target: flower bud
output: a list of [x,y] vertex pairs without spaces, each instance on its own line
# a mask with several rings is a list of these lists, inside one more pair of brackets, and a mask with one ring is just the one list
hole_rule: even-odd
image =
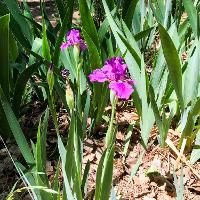
[[50,95],[52,95],[52,93],[54,85],[54,77],[53,70],[50,68],[49,67],[47,74],[47,82],[49,86]]
[[63,69],[62,71],[61,69],[61,74],[64,79],[68,79],[66,78],[68,77],[70,73],[68,69]]
[[74,106],[74,97],[73,92],[71,88],[69,83],[67,83],[66,86],[66,99],[68,106],[70,110],[73,110]]

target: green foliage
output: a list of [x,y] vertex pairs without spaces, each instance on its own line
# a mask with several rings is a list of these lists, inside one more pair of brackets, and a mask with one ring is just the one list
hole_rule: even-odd
[[197,37],[198,33],[198,29],[197,31],[198,28],[197,23],[198,14],[197,16],[197,10],[193,4],[193,2],[191,1],[183,0],[183,4],[188,15],[192,29],[194,33]]
[[177,195],[176,199],[179,200],[184,199],[184,189],[183,176],[184,178],[183,170],[183,166],[181,169],[180,181],[178,183],[178,179],[175,173],[175,171],[173,171],[174,182],[176,190]]
[[2,57],[1,64],[1,68],[0,83],[2,86],[2,88],[7,97],[9,98],[10,89],[9,78],[10,71],[9,68],[10,67],[9,64],[9,29],[10,15],[6,15],[0,18],[0,27],[1,25],[0,33],[0,37],[4,39],[1,39],[0,42],[0,52]]
[[[136,81],[131,101],[132,105],[136,108],[139,119],[138,123],[132,121],[127,134],[123,153],[125,158],[127,154],[133,127],[136,124],[140,126],[141,134],[141,143],[144,149],[132,171],[130,179],[135,175],[145,153],[152,127],[155,123],[159,130],[158,141],[165,148],[168,131],[172,123],[180,131],[181,135],[179,147],[181,147],[183,139],[187,139],[186,150],[191,151],[191,162],[195,163],[199,158],[199,115],[200,111],[199,66],[199,20],[198,5],[188,0],[172,2],[168,0],[146,1],[133,0],[129,1],[105,0],[100,1],[82,0],[78,2],[81,19],[81,23],[77,25],[71,23],[74,9],[74,0],[54,0],[60,17],[56,27],[52,26],[44,4],[41,0],[40,9],[42,16],[42,24],[37,23],[33,18],[26,0],[23,1],[24,9],[20,8],[16,0],[2,0],[0,4],[0,49],[1,55],[0,92],[0,132],[4,137],[11,132],[17,143],[26,162],[26,167],[13,160],[20,176],[26,184],[25,188],[29,191],[32,198],[42,200],[46,198],[54,200],[66,200],[77,199],[83,200],[87,194],[87,182],[90,166],[89,160],[84,170],[82,164],[84,139],[90,134],[96,134],[102,123],[102,116],[106,114],[105,109],[109,104],[109,91],[107,83],[101,84],[97,83],[93,84],[89,81],[88,76],[93,70],[101,68],[106,59],[116,56],[122,56],[128,66],[130,78]],[[99,162],[96,177],[95,199],[116,199],[112,186],[112,180],[116,127],[115,117],[116,103],[111,100],[112,106],[111,118],[106,135],[106,147]],[[31,143],[32,151],[21,129],[18,120],[21,116],[21,107],[28,87],[35,94],[39,100],[46,101],[48,105],[45,113],[39,123],[36,144]],[[50,113],[51,114],[57,135],[59,156],[53,185],[49,183],[46,173],[46,161],[48,157],[46,151],[46,145],[48,121]],[[72,27],[80,29],[83,38],[87,45],[87,50],[82,53],[77,45],[60,52],[60,46],[65,39],[65,35]],[[66,136],[62,137],[59,130],[58,113],[56,109],[57,102],[62,102],[67,112],[70,123]],[[178,184],[177,178],[174,173],[174,180],[179,200],[183,197],[183,186]],[[62,78],[60,72],[63,68],[68,69],[70,73],[66,80]],[[63,185],[59,182],[60,165],[62,165]],[[186,18],[181,17],[186,11],[188,15]],[[88,117],[92,121],[88,127]],[[17,188],[14,192],[22,192]],[[12,199],[12,192],[8,197]],[[181,59],[186,55],[186,59]],[[69,97],[71,102],[69,107]]]
[[[8,98],[9,98],[10,89],[9,76],[10,72],[9,69],[10,65],[9,60],[10,59],[9,54],[9,27],[10,15],[6,15],[0,18],[0,24],[1,26],[0,31],[0,35],[2,39],[0,41],[0,52],[2,56],[1,68],[0,79],[0,85],[2,88],[2,89]],[[5,137],[10,133],[10,129],[8,128],[8,124],[6,119],[5,114],[1,105],[0,106],[0,134],[4,136]],[[6,133],[8,134],[5,134]]]
[[37,71],[41,64],[41,62],[37,62],[23,70],[17,80],[15,86],[13,97],[12,106],[13,110],[17,116],[18,116],[22,99],[24,91],[29,79],[33,73]]
[[181,66],[178,54],[175,46],[173,43],[173,42],[168,34],[164,28],[160,23],[159,25],[159,29],[161,40],[163,51],[167,64],[171,80],[172,81],[178,98],[182,112],[183,112],[184,108],[184,105],[182,91],[182,75]]
[[15,139],[21,151],[21,152],[27,163],[28,164],[33,165],[34,162],[33,157],[33,156],[27,142],[25,137],[20,127],[19,122],[18,122],[6,97],[2,88],[0,86],[0,102],[2,107],[5,114],[6,119],[12,132]]

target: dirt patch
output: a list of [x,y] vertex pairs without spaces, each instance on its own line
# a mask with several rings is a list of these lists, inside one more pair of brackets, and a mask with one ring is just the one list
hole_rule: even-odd
[[[45,5],[45,9],[48,16],[49,20],[51,23],[54,28],[57,24],[59,20],[59,16],[58,11],[56,6],[55,1],[50,0],[46,0],[44,3]],[[42,19],[42,17],[40,7],[40,1],[38,0],[28,0],[27,2],[30,10],[33,17],[36,21],[36,22],[41,23]],[[77,25],[79,22],[80,16],[78,11],[75,11],[73,15],[73,21],[72,21],[74,25]],[[24,5],[19,1],[18,1],[20,6]]]
[[[130,200],[134,199],[141,200],[152,200],[156,199],[161,200],[175,200],[177,195],[176,190],[174,183],[174,178],[173,173],[175,169],[176,176],[180,179],[181,173],[181,167],[174,169],[174,167],[177,163],[176,162],[176,157],[172,151],[168,148],[162,149],[154,138],[149,142],[154,141],[148,148],[143,157],[140,165],[135,176],[131,175],[136,164],[143,151],[143,149],[138,140],[133,140],[137,134],[137,132],[133,132],[133,136],[130,143],[127,156],[124,158],[122,150],[123,148],[123,142],[118,140],[116,144],[114,165],[113,180],[114,188],[116,193],[119,198],[126,200]],[[99,140],[93,140],[89,139],[85,141],[84,165],[89,159],[91,163],[91,167],[89,177],[89,182],[88,195],[86,199],[93,199],[95,188],[95,183],[97,167],[103,151],[103,138],[100,146],[98,146]],[[199,186],[200,182],[197,177],[194,176],[190,169],[187,165],[183,165],[183,169],[184,195],[185,199],[200,199]],[[194,168],[199,169],[200,164],[199,162],[195,164]],[[117,134],[119,134],[121,139],[121,132]],[[153,137],[156,134],[152,133]],[[88,142],[90,145],[86,146]]]

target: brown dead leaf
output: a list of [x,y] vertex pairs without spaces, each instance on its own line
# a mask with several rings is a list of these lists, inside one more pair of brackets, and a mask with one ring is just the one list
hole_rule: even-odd
[[192,184],[194,185],[188,186],[188,189],[192,191],[193,192],[194,192],[198,194],[200,194],[200,184]]
[[124,139],[124,134],[120,131],[118,131],[116,135],[116,139],[119,140],[123,141]]

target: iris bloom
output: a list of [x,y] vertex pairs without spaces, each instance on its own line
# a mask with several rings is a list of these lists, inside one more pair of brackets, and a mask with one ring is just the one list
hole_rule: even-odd
[[119,57],[113,57],[105,62],[105,66],[104,64],[103,68],[94,70],[89,76],[90,81],[93,82],[100,82],[100,83],[108,81],[109,82],[109,87],[114,93],[118,98],[123,99],[129,99],[129,98],[133,91],[133,86],[135,82],[132,80],[128,79],[126,75],[127,73],[127,66],[124,62],[123,58]]
[[74,29],[70,30],[67,34],[66,39],[67,37],[67,41],[66,43],[62,43],[61,48],[60,46],[61,50],[65,50],[63,49],[70,47],[68,46],[73,46],[78,45],[81,51],[84,51],[87,47],[84,41],[81,37],[80,30],[76,29]]
[[94,70],[92,74],[89,75],[90,81],[93,82],[97,82],[114,81],[123,80],[127,72],[127,65],[126,65],[121,57],[115,57],[106,61],[104,66],[102,67],[104,68]]

